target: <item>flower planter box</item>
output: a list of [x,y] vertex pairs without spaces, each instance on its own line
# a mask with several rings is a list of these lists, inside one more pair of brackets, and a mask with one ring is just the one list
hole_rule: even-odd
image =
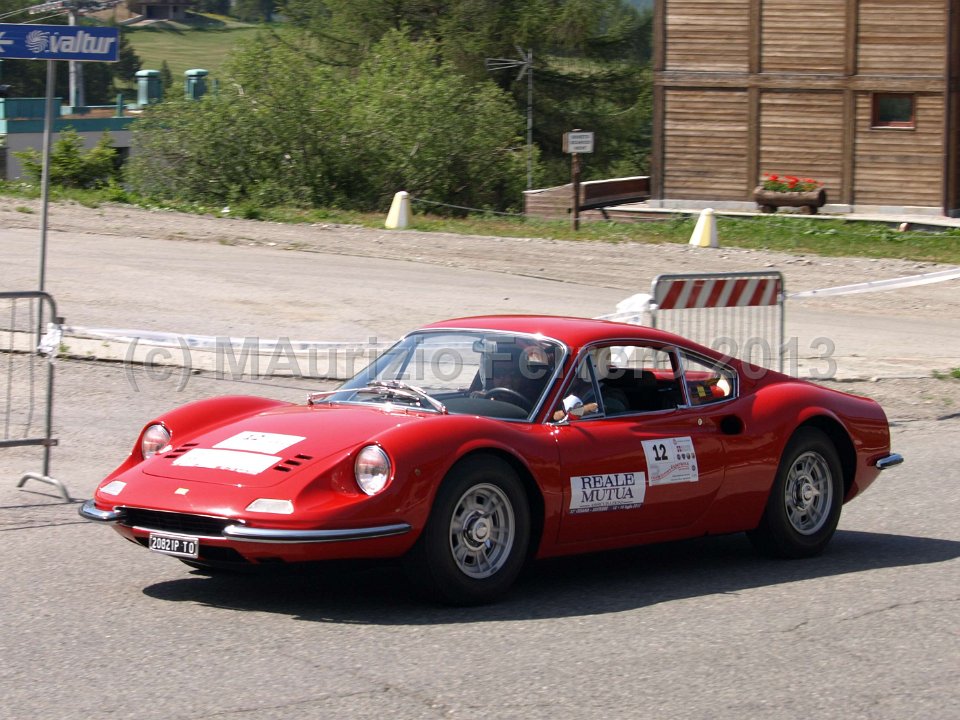
[[826,203],[826,190],[821,188],[804,192],[785,192],[766,190],[761,186],[757,186],[754,191],[754,199],[762,213],[775,213],[779,207],[798,207],[808,214],[816,214],[819,208]]

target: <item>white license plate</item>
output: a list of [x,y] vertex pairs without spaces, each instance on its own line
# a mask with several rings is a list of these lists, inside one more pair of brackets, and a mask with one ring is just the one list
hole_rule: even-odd
[[149,549],[153,551],[179,557],[198,558],[199,550],[199,543],[196,538],[158,533],[151,533],[149,536]]

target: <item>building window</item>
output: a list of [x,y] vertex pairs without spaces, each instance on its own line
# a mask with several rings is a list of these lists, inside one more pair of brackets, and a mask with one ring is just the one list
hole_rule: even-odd
[[915,128],[915,98],[914,94],[889,93],[875,93],[872,97],[872,128]]

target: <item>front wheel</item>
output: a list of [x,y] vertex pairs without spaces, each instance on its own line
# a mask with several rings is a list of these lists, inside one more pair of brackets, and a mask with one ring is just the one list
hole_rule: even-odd
[[781,459],[762,519],[758,527],[748,533],[748,537],[757,550],[768,556],[791,558],[811,557],[820,554],[833,536],[839,521],[843,499],[842,470],[837,452],[831,440],[821,431],[811,427],[799,428],[790,440]]
[[502,459],[491,457],[465,459],[453,468],[439,489],[427,524],[407,558],[407,568],[412,580],[431,596],[454,605],[473,605],[492,601],[506,592],[521,571],[530,541],[530,519],[529,502],[516,472]]

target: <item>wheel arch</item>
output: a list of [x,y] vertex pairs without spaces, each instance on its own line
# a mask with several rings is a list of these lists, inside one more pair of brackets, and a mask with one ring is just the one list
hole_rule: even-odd
[[527,559],[535,556],[539,548],[543,535],[545,520],[545,502],[541,491],[530,469],[516,456],[502,449],[493,447],[474,448],[462,456],[450,467],[445,478],[451,474],[457,466],[469,460],[491,457],[504,461],[515,471],[523,488],[529,504],[531,526]]
[[846,428],[835,418],[825,415],[815,415],[807,419],[795,429],[794,434],[800,429],[806,427],[812,427],[824,433],[833,444],[838,454],[843,475],[844,499],[846,499],[853,485],[856,473],[857,459],[853,442]]

